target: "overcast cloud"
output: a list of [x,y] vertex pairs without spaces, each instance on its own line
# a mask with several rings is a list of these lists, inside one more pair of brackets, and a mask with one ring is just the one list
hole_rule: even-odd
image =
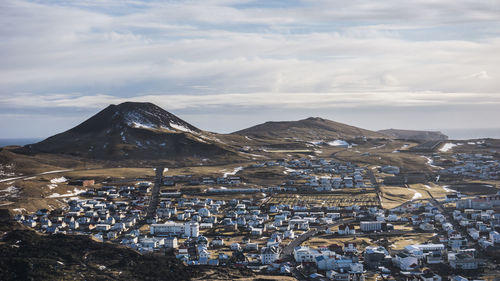
[[17,137],[48,136],[74,126],[109,104],[128,100],[153,102],[201,128],[219,132],[229,132],[268,120],[298,119],[309,116],[319,116],[371,129],[396,128],[425,129],[473,127],[480,128],[500,127],[495,122],[500,119],[500,1],[462,0],[375,1],[367,0],[341,1],[324,0],[260,1],[214,0],[168,1],[20,1],[0,0],[0,137]]

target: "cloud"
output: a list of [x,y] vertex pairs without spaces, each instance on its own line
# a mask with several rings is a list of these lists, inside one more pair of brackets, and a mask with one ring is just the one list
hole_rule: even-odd
[[262,108],[262,107],[291,109],[346,108],[376,107],[380,106],[389,107],[407,107],[424,106],[428,107],[446,105],[487,105],[500,104],[500,95],[496,94],[423,92],[369,92],[365,93],[242,93],[199,95],[187,95],[165,94],[140,96],[124,98],[105,95],[86,96],[65,94],[39,95],[24,94],[2,100],[0,108],[46,108],[55,109],[66,108],[99,109],[103,108],[110,104],[118,104],[126,101],[151,102],[163,107],[168,110],[180,110],[202,108],[206,107],[210,108],[229,109],[233,107],[240,108]]
[[445,104],[497,104],[500,80],[494,78],[500,74],[500,12],[492,2],[461,0],[430,1],[424,0],[405,2],[390,0],[376,2],[367,0],[345,1],[241,1],[233,0],[143,1],[86,0],[82,1],[34,1],[6,0],[0,3],[0,108],[6,111],[23,108],[96,108],[127,100],[152,101],[169,109],[194,109],[204,107],[241,107],[292,108],[296,109],[374,107],[385,105],[393,107],[434,106]]
[[480,72],[472,74],[466,77],[468,78],[472,78],[480,80],[487,80],[491,78],[486,71],[480,71]]

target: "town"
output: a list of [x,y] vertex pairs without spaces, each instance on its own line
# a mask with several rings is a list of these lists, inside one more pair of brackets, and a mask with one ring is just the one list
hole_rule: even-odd
[[[244,267],[268,274],[292,276],[300,280],[336,280],[340,281],[385,280],[409,280],[440,281],[448,277],[462,281],[496,267],[494,258],[500,250],[500,212],[500,193],[477,196],[467,196],[446,187],[425,185],[427,189],[445,189],[445,196],[435,198],[431,191],[426,199],[417,191],[413,198],[390,208],[384,208],[381,191],[388,178],[401,176],[399,166],[369,167],[323,159],[300,158],[286,160],[268,161],[237,167],[218,176],[185,174],[167,175],[168,170],[158,166],[155,178],[129,179],[113,182],[98,183],[91,179],[70,181],[56,177],[55,182],[86,187],[86,191],[67,199],[67,207],[51,211],[42,208],[33,214],[18,214],[15,219],[25,225],[47,234],[63,233],[92,236],[94,240],[125,245],[144,254],[172,255],[191,266],[203,265]],[[438,180],[451,173],[467,177],[498,178],[498,163],[483,155],[453,155],[458,161],[455,166],[439,170]],[[277,167],[281,169],[281,183],[267,186],[251,183],[240,174],[245,171],[268,171]],[[435,154],[431,160],[435,164],[440,157]],[[413,190],[407,186],[400,189]]]

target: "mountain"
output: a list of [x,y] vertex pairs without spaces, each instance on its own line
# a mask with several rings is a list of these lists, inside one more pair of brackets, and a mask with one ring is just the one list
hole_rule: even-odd
[[269,122],[261,124],[242,130],[232,133],[234,134],[257,137],[260,138],[288,138],[305,140],[342,139],[351,139],[363,136],[369,138],[387,138],[387,136],[379,133],[332,121],[316,117],[311,117],[306,119],[295,121]]
[[144,103],[127,102],[117,105],[110,105],[79,125],[65,132],[55,135],[37,143],[24,147],[32,152],[59,153],[98,159],[118,160],[123,159],[182,159],[186,157],[202,158],[231,153],[211,133],[202,131],[174,115],[151,103]]
[[384,130],[380,130],[377,132],[394,138],[408,140],[426,141],[441,140],[447,140],[448,136],[438,131],[425,131],[411,130],[389,129]]

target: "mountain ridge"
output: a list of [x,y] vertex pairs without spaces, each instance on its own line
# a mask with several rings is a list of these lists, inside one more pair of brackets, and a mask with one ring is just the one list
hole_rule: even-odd
[[50,137],[40,142],[23,147],[31,152],[66,154],[90,158],[109,160],[132,159],[153,159],[157,158],[174,159],[181,159],[186,157],[203,158],[234,153],[227,149],[207,132],[201,130],[163,109],[151,103],[126,102],[116,105],[110,105],[76,126],[68,130]]
[[399,139],[410,140],[430,141],[437,140],[447,140],[448,136],[439,131],[414,130],[394,129],[390,129],[380,130],[376,132],[378,132],[391,137]]
[[298,135],[305,140],[310,140],[326,138],[331,139],[352,139],[357,137],[378,138],[389,138],[386,136],[376,132],[318,117],[309,117],[309,118],[293,121],[270,121],[231,133],[232,134],[254,136],[252,137],[271,138],[275,137],[288,138],[296,138]]

